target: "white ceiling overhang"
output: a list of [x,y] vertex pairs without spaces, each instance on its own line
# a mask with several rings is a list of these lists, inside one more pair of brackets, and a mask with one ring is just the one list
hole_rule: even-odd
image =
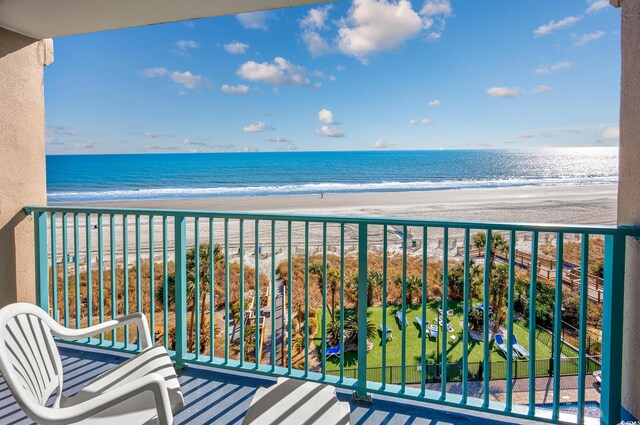
[[0,0],[0,27],[37,39],[41,39],[101,31],[142,26],[163,23],[281,8],[327,2],[327,0]]

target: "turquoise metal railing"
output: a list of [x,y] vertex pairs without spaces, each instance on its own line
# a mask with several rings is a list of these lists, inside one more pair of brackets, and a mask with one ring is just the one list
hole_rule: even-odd
[[[622,321],[625,239],[639,236],[640,229],[619,227],[467,222],[395,218],[345,217],[137,209],[66,207],[26,207],[34,217],[37,303],[61,323],[78,327],[136,310],[146,312],[157,342],[166,346],[179,368],[190,363],[273,376],[284,376],[322,382],[353,390],[357,400],[367,400],[372,393],[557,423],[585,423],[586,378],[596,363],[586,353],[589,293],[590,242],[603,237],[602,358],[601,423],[619,423],[621,406]],[[561,338],[564,266],[556,266],[554,280],[546,283],[554,290],[553,333],[550,368],[553,396],[551,409],[536,407],[536,377],[541,376],[539,361],[527,361],[526,367],[519,367],[512,341],[515,319],[526,321],[527,341],[530,359],[540,359],[536,349],[536,293],[539,289],[538,255],[542,238],[555,249],[556,265],[566,264],[565,242],[580,243],[579,342],[572,352],[577,363],[577,416],[561,412],[562,374],[566,374],[565,343]],[[140,350],[134,328],[121,334],[100,335],[77,343],[131,352]],[[374,364],[369,352],[371,327],[368,317],[375,308],[371,294],[380,299],[381,318],[380,363]],[[490,305],[504,300],[506,351],[500,355],[491,337],[493,321]],[[492,357],[504,358],[505,397],[499,402],[490,393]],[[449,338],[454,319],[447,312],[452,306],[462,310],[462,343],[460,358],[451,366],[454,347]],[[528,312],[515,311],[515,284],[528,276]],[[478,315],[477,301],[483,302],[479,320],[482,330],[474,362],[469,328]],[[388,312],[397,311],[402,341],[387,341]],[[524,372],[530,387],[525,401],[513,397],[513,378],[521,379]],[[408,367],[416,362],[407,353],[419,345],[419,383],[407,378]],[[459,264],[463,267],[462,294],[452,292],[450,278]],[[386,371],[375,381],[367,380],[368,371],[400,368],[400,380],[388,378]],[[337,335],[340,347],[337,353],[339,368],[328,364],[329,341]],[[530,266],[516,263],[516,245],[531,247]],[[441,308],[442,315],[430,326],[427,315],[434,302]],[[507,253],[506,261],[496,259],[494,243],[501,241]],[[345,374],[346,357],[356,362],[357,378]],[[469,246],[484,248],[483,258],[473,264]],[[405,321],[410,311],[423,324],[416,331]],[[396,270],[400,294],[390,301],[394,287],[392,270]],[[509,271],[504,279],[494,276],[498,262]],[[370,275],[374,271],[380,273],[380,287],[371,287]],[[503,299],[497,291],[491,282],[504,282]],[[393,352],[400,352],[400,365],[389,364]],[[347,337],[355,325],[358,332],[350,347]],[[476,373],[469,374],[469,365],[480,365]],[[349,269],[355,274],[355,284],[350,284]],[[309,271],[319,257],[320,268]],[[320,274],[316,289],[312,274]],[[435,342],[429,335],[432,331],[439,335]],[[460,388],[447,384],[461,380]],[[483,269],[472,275],[472,266]],[[320,324],[314,308],[320,309]],[[412,265],[418,271],[409,276]],[[430,357],[429,348],[439,354]],[[461,243],[463,255],[457,255]]]

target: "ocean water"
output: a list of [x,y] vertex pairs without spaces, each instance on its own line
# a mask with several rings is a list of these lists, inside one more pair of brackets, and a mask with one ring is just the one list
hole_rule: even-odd
[[618,178],[618,148],[559,148],[530,151],[464,150],[420,151],[285,152],[254,153],[144,154],[118,155],[68,155],[47,157],[47,184],[48,202],[53,203],[96,201],[258,196],[329,193],[441,190],[445,189],[598,184],[616,183]]

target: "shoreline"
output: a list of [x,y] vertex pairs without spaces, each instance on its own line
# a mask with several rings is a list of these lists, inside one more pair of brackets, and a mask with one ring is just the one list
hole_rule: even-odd
[[51,206],[61,205],[106,208],[137,208],[191,210],[208,210],[230,212],[270,212],[324,215],[410,217],[416,218],[483,221],[578,224],[598,224],[607,225],[616,223],[617,184],[595,184],[574,186],[540,186],[493,188],[453,189],[426,191],[332,193],[309,195],[280,195],[274,196],[201,198],[158,200],[138,200],[53,204]]
[[[113,202],[68,204],[74,206],[105,208],[189,210],[210,210],[222,212],[263,212],[318,215],[417,218],[440,220],[484,222],[609,225],[616,223],[617,185],[590,185],[491,189],[464,189],[424,192],[366,193],[309,195],[245,198],[227,198]],[[161,255],[163,247],[163,228],[161,220],[156,219],[151,226],[148,215],[142,214],[140,224],[140,246],[143,258],[149,258],[152,243],[155,257]],[[321,223],[312,222],[309,226],[309,241],[305,242],[304,228],[300,222],[293,224],[292,243],[292,254],[303,253],[306,242],[312,254],[322,252],[323,228]],[[124,250],[124,233],[130,235],[127,249],[130,264],[134,259],[135,219],[131,216],[125,229],[122,217],[117,214],[114,223],[114,250],[117,260],[121,261]],[[223,246],[227,237],[233,261],[237,260],[240,241],[239,222],[233,218],[230,222],[227,236],[223,220],[217,218],[213,221],[214,243]],[[278,220],[274,232],[277,262],[285,258],[288,235],[286,225]],[[438,226],[429,229],[428,248],[430,254],[440,258],[444,249],[442,228]],[[259,234],[260,246],[268,255],[271,251],[271,220],[261,220]],[[350,253],[358,250],[358,231],[353,225],[347,224],[345,228],[345,252]],[[384,234],[381,226],[370,226],[368,250],[380,251]],[[340,244],[340,226],[329,225],[326,234],[328,251],[335,253]],[[452,225],[449,231],[449,251],[453,254],[464,241],[463,231]],[[80,217],[78,229],[80,236],[77,252],[86,259],[86,218]],[[109,214],[105,214],[103,238],[105,260],[109,259],[111,239]],[[254,249],[255,234],[253,225],[246,225],[243,232],[247,251]],[[186,242],[188,249],[195,244],[195,222],[190,218],[186,224]],[[422,236],[420,228],[408,227],[408,239],[418,242],[409,254],[420,249]],[[56,217],[57,253],[62,258],[62,217],[59,213]],[[170,217],[167,228],[167,247],[171,255],[174,248],[174,224]],[[201,242],[209,239],[209,220],[201,220],[198,225]],[[401,240],[390,234],[389,251],[400,251]],[[531,245],[521,231],[517,238],[521,250]],[[93,228],[91,256],[97,255],[96,242],[99,236]],[[546,234],[540,238],[547,243],[553,239],[553,235]],[[252,261],[249,254],[244,260],[248,266]],[[96,214],[92,214],[92,225],[96,223]],[[261,267],[265,267],[269,261],[261,261]],[[72,220],[66,226],[73,226]]]

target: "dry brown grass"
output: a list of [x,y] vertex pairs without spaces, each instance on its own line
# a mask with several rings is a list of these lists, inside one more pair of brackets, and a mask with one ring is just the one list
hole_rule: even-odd
[[[398,254],[389,254],[387,261],[387,304],[400,304],[402,300],[402,287],[396,284],[396,279],[402,276],[402,256]],[[295,310],[303,308],[305,301],[305,267],[304,256],[293,256],[292,261],[292,306]],[[353,308],[357,300],[357,295],[348,289],[348,281],[358,275],[358,260],[356,256],[348,255],[344,257],[345,303],[346,308]],[[442,271],[442,262],[437,260],[429,259],[427,266],[427,283],[428,297],[433,298],[442,294],[442,284],[435,274]],[[313,308],[322,308],[322,275],[309,272],[309,303]],[[422,257],[412,256],[407,256],[407,276],[415,276],[422,277]],[[382,273],[382,255],[378,253],[369,253],[367,266],[369,271],[373,270]],[[277,272],[285,281],[289,283],[288,264],[286,260],[278,265]],[[329,254],[326,259],[329,265],[340,269],[340,257],[334,254]],[[374,305],[382,305],[382,289],[377,287],[374,293]],[[308,263],[322,262],[322,255],[311,255]]]
[[[595,265],[602,262],[604,258],[604,237],[591,237],[589,240],[589,258],[590,270]],[[581,255],[582,243],[575,241],[564,241],[563,246],[563,256],[565,260],[579,265],[581,261]],[[554,258],[556,254],[556,248],[555,244],[544,244],[539,247],[541,253]]]
[[[100,287],[103,292],[103,314],[106,319],[111,318],[113,312],[117,316],[125,314],[125,280],[128,288],[128,312],[138,311],[137,269],[135,265],[128,268],[126,281],[124,266],[116,267],[114,271],[114,287],[116,296],[115,309],[112,302],[112,270],[106,267],[102,275],[102,285],[100,285],[100,275],[98,270],[91,270],[91,313],[94,324],[99,318],[101,301],[100,296]],[[149,261],[141,261],[140,270],[140,289],[141,311],[150,317],[151,298],[155,301],[154,328],[159,343],[163,341],[162,330],[164,326],[163,307],[162,301],[157,298],[157,293],[151,294],[151,270]],[[208,291],[200,294],[205,297],[204,312],[204,320],[201,326],[201,353],[209,354],[209,328],[208,279],[201,282],[201,291]],[[87,274],[85,270],[79,273],[80,326],[87,326],[89,312]],[[76,276],[71,265],[68,275],[68,298],[67,317],[70,327],[76,327]],[[216,308],[224,308],[225,298],[224,263],[219,263],[215,265],[214,280],[214,300]],[[230,263],[229,268],[229,301],[231,305],[240,299],[240,279],[241,271],[239,263]],[[61,264],[57,268],[57,306],[59,319],[62,323],[65,316],[63,268]],[[162,263],[154,263],[153,278],[153,291],[155,292],[164,285],[164,276]],[[175,315],[171,305],[167,323],[170,349],[175,346]],[[253,290],[255,286],[255,270],[251,267],[244,266],[245,291]],[[167,265],[167,278],[174,274],[175,264],[170,261]],[[135,327],[131,326],[129,330],[129,340],[133,342],[137,338]],[[224,338],[216,342],[216,353],[224,347]],[[187,302],[187,318],[193,310],[193,303]],[[120,342],[124,336],[124,331],[119,329],[116,337]],[[263,272],[260,278],[266,282],[268,278]],[[53,308],[53,293],[50,297],[50,307]],[[112,339],[110,334],[104,336],[108,340]],[[54,270],[50,269],[50,280]]]

